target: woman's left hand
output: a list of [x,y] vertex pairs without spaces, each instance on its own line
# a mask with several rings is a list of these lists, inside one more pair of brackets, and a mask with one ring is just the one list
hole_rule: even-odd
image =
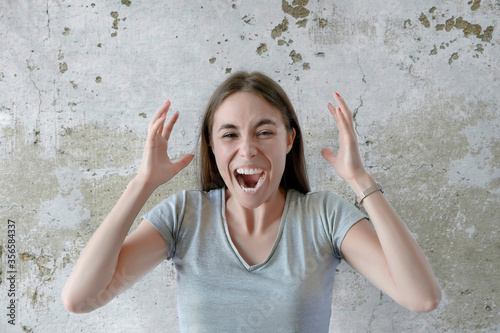
[[339,131],[339,139],[340,147],[336,156],[329,148],[323,148],[321,152],[323,157],[330,162],[338,175],[345,180],[350,183],[355,180],[366,175],[367,173],[363,165],[359,151],[356,133],[354,127],[352,113],[342,97],[335,92],[334,98],[340,106],[336,108],[330,103],[328,104],[328,108],[333,116]]

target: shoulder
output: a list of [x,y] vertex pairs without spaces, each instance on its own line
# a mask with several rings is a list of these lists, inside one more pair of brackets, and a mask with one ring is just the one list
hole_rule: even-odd
[[289,190],[286,196],[290,196],[289,200],[291,204],[293,203],[295,204],[309,206],[326,206],[324,205],[333,206],[352,205],[350,202],[338,195],[332,192],[327,190],[319,191],[314,191],[306,193],[301,193],[295,190]]

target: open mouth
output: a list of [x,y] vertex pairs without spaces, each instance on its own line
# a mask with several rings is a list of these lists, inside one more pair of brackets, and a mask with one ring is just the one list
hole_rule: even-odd
[[265,178],[265,174],[263,169],[257,168],[238,168],[235,172],[236,179],[237,179],[240,186],[245,192],[254,192],[258,190],[262,185]]

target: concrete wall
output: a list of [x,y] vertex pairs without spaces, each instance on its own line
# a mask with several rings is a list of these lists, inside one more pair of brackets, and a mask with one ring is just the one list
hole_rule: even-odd
[[[499,207],[500,198],[499,1],[328,1],[324,0],[242,1],[98,1],[0,1],[0,249],[2,253],[0,331],[29,332],[70,332],[177,331],[175,275],[171,262],[166,262],[106,307],[86,315],[73,315],[62,307],[60,291],[89,238],[117,200],[138,169],[148,123],[154,111],[169,98],[181,115],[171,140],[172,156],[195,151],[201,113],[215,85],[237,69],[261,70],[280,82],[296,107],[304,131],[310,179],[314,189],[331,189],[353,201],[355,196],[320,155],[321,147],[338,147],[335,124],[326,107],[335,90],[343,95],[354,112],[361,150],[367,167],[386,188],[386,194],[413,232],[428,257],[444,291],[444,300],[435,312],[420,315],[405,310],[374,288],[344,263],[339,266],[333,298],[331,332],[454,332],[458,331],[497,332],[500,327],[500,262]],[[182,189],[197,187],[195,163],[153,194],[146,206],[146,211],[165,196]],[[13,268],[8,266],[8,239],[14,239],[17,253]],[[7,306],[12,298],[16,306],[16,326],[9,325]],[[15,269],[15,297],[7,297],[10,286],[11,268]],[[9,238],[9,219],[15,222],[16,235]]]

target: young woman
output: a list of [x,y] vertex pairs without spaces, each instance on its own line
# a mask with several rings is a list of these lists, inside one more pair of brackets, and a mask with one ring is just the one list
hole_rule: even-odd
[[337,93],[334,97],[339,106],[327,105],[339,129],[340,148],[336,156],[330,149],[323,149],[322,154],[332,165],[337,174],[348,182],[365,208],[374,227],[361,212],[345,200],[328,191],[310,192],[305,169],[301,130],[291,103],[279,85],[263,74],[239,72],[232,75],[217,88],[208,104],[202,124],[200,155],[201,190],[180,192],[165,200],[145,215],[137,229],[127,236],[130,227],[148,198],[157,187],[169,180],[192,160],[193,155],[186,155],[174,164],[167,155],[168,140],[179,113],[165,120],[170,105],[169,101],[152,117],[139,173],[130,183],[116,205],[94,234],[77,263],[62,293],[63,302],[70,312],[88,312],[106,304],[165,259],[173,259],[177,273],[178,307],[181,331],[226,332],[248,331],[291,332],[328,332],[332,284],[336,267],[341,257],[376,286],[406,308],[419,312],[433,310],[441,300],[441,292],[427,260],[405,225],[384,197],[381,187],[363,167],[349,107]]

